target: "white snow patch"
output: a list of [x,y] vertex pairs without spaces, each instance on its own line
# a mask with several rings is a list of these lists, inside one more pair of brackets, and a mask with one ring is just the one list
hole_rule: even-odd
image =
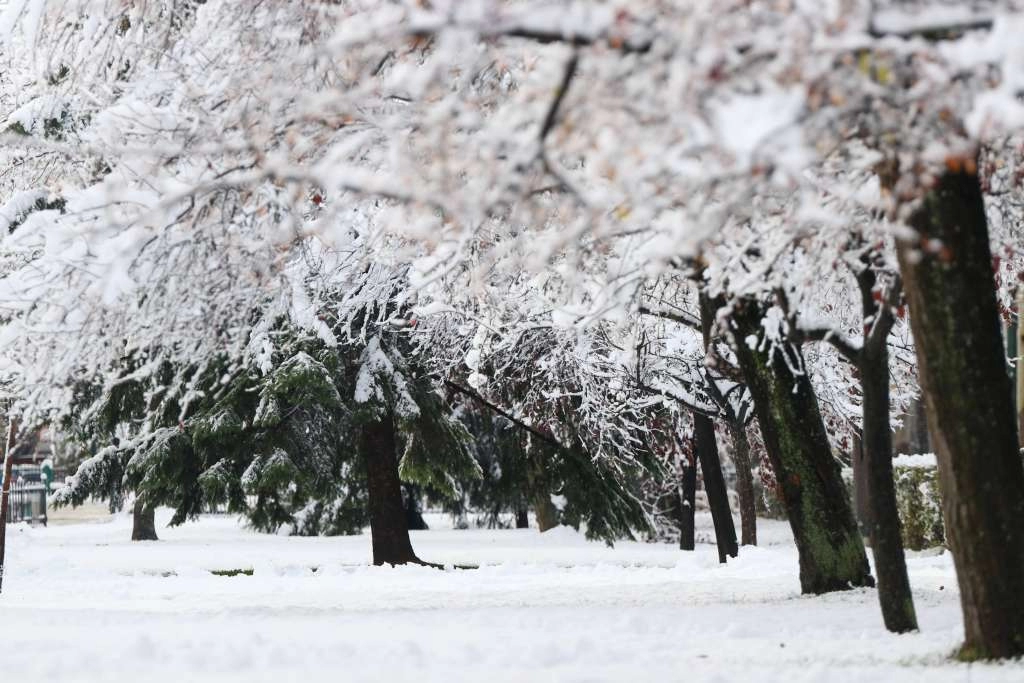
[[[419,682],[606,681],[643,680],[895,683],[905,681],[1018,681],[1024,679],[1024,663],[961,665],[949,657],[964,635],[951,555],[910,554],[908,565],[922,631],[898,636],[885,631],[874,590],[863,589],[820,596],[799,596],[797,557],[785,523],[759,520],[760,548],[743,547],[739,559],[718,565],[709,514],[698,513],[698,548],[686,554],[673,545],[620,542],[613,549],[566,528],[540,535],[536,530],[444,529],[446,518],[430,515],[431,530],[411,534],[419,557],[447,564],[479,563],[480,569],[440,571],[423,567],[371,567],[369,536],[321,538],[285,537],[248,532],[235,517],[212,515],[180,527],[165,528],[171,511],[160,509],[157,516],[161,542],[131,543],[129,513],[98,523],[9,528],[4,592],[0,601],[0,636],[18,681],[248,681],[318,680],[341,671],[345,681],[379,681],[383,666],[389,678]],[[214,570],[252,569],[252,576],[214,576]]]
[[931,453],[926,453],[922,454],[901,454],[893,459],[893,467],[899,467],[932,468],[937,468],[937,462],[935,454]]

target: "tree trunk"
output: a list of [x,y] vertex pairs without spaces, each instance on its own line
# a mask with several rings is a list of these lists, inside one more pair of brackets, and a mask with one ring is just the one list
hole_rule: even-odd
[[371,529],[373,560],[374,565],[390,564],[395,565],[410,563],[422,564],[413,551],[407,526],[398,467],[393,417],[389,414],[385,418],[369,423],[362,429],[362,449],[367,471],[368,503]]
[[133,509],[133,525],[131,541],[159,541],[155,526],[155,508],[150,506],[146,506],[140,498],[136,497]]
[[516,529],[524,529],[529,528],[528,514],[528,510],[525,508],[521,508],[516,510]]
[[2,487],[0,491],[0,593],[2,590],[5,562],[6,530],[13,465],[13,451],[17,435],[18,425],[16,418],[10,417],[7,431],[4,455]]
[[750,447],[746,432],[745,426],[741,423],[729,425],[730,434],[733,447],[733,459],[736,471],[741,523],[741,545],[757,546],[757,532],[755,495],[753,480],[752,464],[750,458]]
[[426,530],[429,528],[422,515],[420,500],[420,492],[418,486],[411,484],[403,484],[405,514],[406,520],[406,526],[408,530]]
[[[859,435],[855,435],[851,457],[851,462],[853,474],[853,485],[854,507],[856,517],[863,536],[871,538],[872,521],[868,475],[863,438]],[[863,407],[865,417],[867,408]]]
[[899,633],[916,630],[918,626],[906,565],[893,475],[892,456],[892,433],[889,421],[890,394],[887,339],[883,336],[878,344],[866,344],[861,356],[860,370],[863,395],[863,428],[862,453],[870,510],[871,548],[874,557],[879,599],[885,625],[888,630]]
[[841,478],[839,465],[833,457],[822,417],[800,351],[784,341],[772,343],[763,338],[764,308],[750,299],[736,302],[731,316],[735,352],[754,402],[768,456],[776,476],[799,554],[802,592],[815,594],[873,585],[863,543]]
[[549,494],[545,491],[539,491],[534,496],[534,508],[539,530],[542,533],[558,526],[560,524],[558,511],[552,502]]
[[696,462],[693,453],[685,453],[682,458],[682,484],[680,494],[680,513],[679,517],[680,537],[680,549],[690,551],[695,550],[695,504],[696,482]]
[[1024,325],[1020,319],[1021,315],[1024,315],[1024,287],[1019,284],[1015,295],[1018,318],[1016,326],[1016,343],[1017,355],[1015,359],[1016,378],[1015,389],[1019,447],[1024,448],[1024,368],[1021,364],[1024,359]]
[[527,475],[527,484],[531,497],[539,531],[543,533],[559,525],[560,523],[558,510],[552,502],[543,469],[543,465],[536,455],[532,455],[528,464]]
[[918,231],[921,245],[900,243],[899,259],[907,296],[929,429],[937,457],[945,528],[957,571],[966,636],[961,655],[966,658],[1000,658],[1024,655],[1024,470],[1019,453],[1010,382],[1005,366],[983,197],[976,173],[976,160],[966,159],[953,162],[911,217],[910,225]]
[[[735,529],[729,504],[728,494],[721,468],[713,419],[694,412],[695,447],[703,475],[704,486],[713,520],[720,563],[726,563],[728,556],[737,557],[738,551]],[[709,349],[712,343],[711,335],[714,327],[715,313],[723,302],[720,297],[713,301],[704,290],[699,293],[699,309],[702,335],[705,352]],[[714,382],[710,377],[707,381]]]
[[910,404],[908,419],[910,423],[909,434],[908,453],[927,453],[932,452],[931,443],[927,425],[927,416],[923,400],[920,398],[914,398]]
[[717,447],[714,423],[709,417],[694,412],[695,445],[703,477],[704,486],[715,529],[716,541],[720,563],[726,563],[729,556],[734,557],[738,556],[738,545],[727,492]]

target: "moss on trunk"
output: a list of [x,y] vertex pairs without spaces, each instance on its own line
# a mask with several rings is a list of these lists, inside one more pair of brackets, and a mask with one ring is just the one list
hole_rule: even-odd
[[775,473],[799,554],[801,592],[813,594],[873,585],[863,543],[841,478],[839,465],[833,457],[816,397],[806,374],[790,370],[805,367],[799,350],[786,342],[773,347],[763,341],[764,307],[754,300],[742,300],[735,304],[731,317],[735,352],[753,399],[767,453]]
[[1011,384],[1006,370],[983,197],[976,173],[977,159],[951,159],[948,167],[909,221],[919,234],[920,242],[899,244],[899,259],[908,301],[928,424],[937,459],[946,535],[956,566],[965,626],[964,656],[971,658],[1000,658],[1024,655],[1024,470],[1019,453]]

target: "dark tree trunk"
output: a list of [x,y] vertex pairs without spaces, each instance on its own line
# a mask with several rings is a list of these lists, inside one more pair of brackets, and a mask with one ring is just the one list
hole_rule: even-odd
[[918,626],[906,565],[893,475],[892,456],[892,432],[889,420],[890,395],[889,387],[888,348],[884,336],[878,344],[866,344],[861,356],[861,381],[863,393],[863,433],[862,450],[870,510],[871,548],[874,557],[879,599],[884,622],[888,630],[899,633],[916,630]]
[[373,559],[375,565],[391,564],[396,565],[409,563],[422,564],[413,551],[408,530],[399,475],[393,419],[389,413],[384,419],[368,423],[362,430],[362,449],[367,471],[368,504],[370,517]]
[[696,482],[696,462],[692,453],[688,453],[683,456],[681,464],[682,468],[682,484],[680,492],[680,510],[679,517],[680,539],[680,546],[681,550],[693,551],[695,547],[695,504]]
[[403,484],[404,502],[407,529],[411,531],[416,530],[426,530],[429,528],[422,515],[420,500],[420,494],[419,487],[412,484]]
[[545,491],[539,491],[534,496],[534,506],[538,527],[541,533],[556,527],[560,524],[558,510],[552,502],[549,494]]
[[888,338],[895,321],[895,310],[901,300],[901,279],[894,274],[886,292],[878,278],[878,269],[886,267],[880,254],[872,249],[861,254],[862,267],[855,274],[861,297],[864,329],[863,343],[860,348],[829,332],[802,329],[797,333],[804,339],[829,340],[849,363],[858,368],[862,393],[862,433],[855,441],[852,456],[854,475],[854,498],[858,520],[870,539],[878,580],[878,595],[885,625],[891,631],[899,633],[917,630],[917,621],[905,561],[892,467],[893,443],[889,415],[890,408]]
[[[713,520],[720,563],[725,563],[728,556],[736,557],[738,553],[736,534],[729,503],[727,490],[722,472],[713,419],[704,415],[693,413],[695,434],[695,448],[703,475],[704,486]],[[714,325],[715,313],[722,303],[722,298],[712,300],[703,290],[699,296],[699,304],[701,328],[705,352],[710,348],[712,341],[711,337]],[[709,378],[707,382],[715,382]]]
[[516,511],[516,529],[524,529],[529,528],[528,514],[528,510],[525,508],[521,508]]
[[864,324],[863,346],[860,350],[846,349],[847,358],[857,365],[862,391],[862,434],[855,447],[854,462],[855,496],[858,506],[866,500],[867,509],[860,519],[867,528],[875,563],[879,599],[884,622],[888,630],[899,633],[917,630],[917,620],[905,560],[892,465],[893,443],[889,414],[890,409],[888,338],[895,321],[895,308],[901,300],[901,285],[899,277],[894,277],[886,294],[882,291],[876,270],[881,256],[875,252],[867,252],[862,257],[864,268],[855,274],[860,292]]
[[155,526],[155,507],[144,505],[143,501],[137,497],[133,507],[133,525],[131,541],[159,541]]
[[768,456],[776,476],[800,557],[800,577],[802,592],[815,594],[873,585],[863,543],[841,477],[839,465],[833,457],[816,397],[808,377],[802,370],[805,366],[800,350],[783,341],[774,346],[763,338],[764,309],[755,301],[745,300],[736,303],[731,316],[737,358],[754,402]]
[[730,434],[733,447],[733,459],[736,471],[741,523],[741,545],[757,546],[756,506],[752,466],[750,456],[750,447],[745,426],[741,423],[729,425]]
[[927,417],[923,401],[919,399],[912,400],[910,411],[910,431],[909,452],[914,453],[927,453],[932,451],[927,425]]
[[869,486],[863,440],[860,436],[855,436],[851,458],[853,481],[854,507],[856,516],[863,536],[870,537],[872,528]]
[[679,529],[681,524],[682,502],[679,487],[664,492],[657,500],[657,509],[658,513],[669,520],[674,529]]
[[529,463],[527,474],[527,482],[530,493],[539,531],[543,533],[559,525],[560,521],[558,510],[552,502],[543,469],[543,464],[534,455]]
[[17,436],[18,424],[15,418],[9,417],[4,453],[2,487],[0,487],[0,592],[2,590],[5,562],[6,530],[8,516],[9,502],[13,465],[13,451]]
[[735,557],[739,554],[735,530],[717,446],[714,423],[709,417],[697,413],[693,414],[695,429],[695,445],[703,477],[704,486],[715,529],[716,541],[720,563],[726,563],[729,556]]
[[965,159],[946,170],[909,222],[919,232],[920,244],[899,244],[899,258],[907,295],[929,430],[937,457],[946,535],[955,562],[967,637],[961,655],[966,658],[1003,658],[1024,655],[1024,472],[1018,448],[1013,398],[1004,355],[983,199],[974,159]]

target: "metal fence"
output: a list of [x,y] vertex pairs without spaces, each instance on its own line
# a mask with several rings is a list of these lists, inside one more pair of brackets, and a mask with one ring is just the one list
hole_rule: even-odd
[[46,507],[47,491],[46,486],[41,483],[12,480],[8,509],[7,523],[28,522],[34,524],[41,524],[45,526],[47,522],[47,511]]

